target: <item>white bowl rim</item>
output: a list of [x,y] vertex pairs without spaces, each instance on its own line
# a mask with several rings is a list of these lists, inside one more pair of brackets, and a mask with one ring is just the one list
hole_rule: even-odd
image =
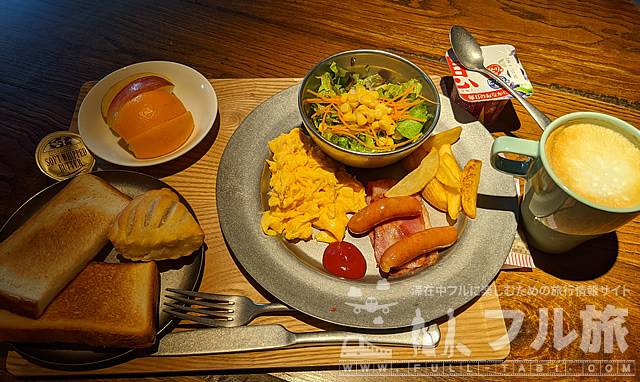
[[[164,163],[180,157],[192,149],[204,139],[213,126],[217,117],[218,109],[218,103],[216,94],[211,82],[195,69],[180,63],[169,61],[144,61],[125,66],[114,71],[104,77],[91,88],[81,103],[78,114],[78,130],[83,141],[92,154],[108,162],[119,165],[133,167],[145,167]],[[99,106],[104,93],[114,84],[130,75],[143,72],[151,72],[166,75],[168,71],[174,75],[167,75],[176,86],[174,92],[181,100],[194,117],[194,130],[186,142],[179,148],[172,152],[159,157],[144,159],[135,158],[132,153],[117,143],[121,138],[116,136],[110,129],[102,117]],[[198,85],[198,92],[191,88],[186,89],[186,82],[190,82]],[[189,96],[189,94],[198,94],[198,96]]]

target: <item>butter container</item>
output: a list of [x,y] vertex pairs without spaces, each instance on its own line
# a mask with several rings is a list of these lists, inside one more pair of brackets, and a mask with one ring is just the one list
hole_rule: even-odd
[[43,138],[36,148],[35,159],[41,171],[48,176],[57,180],[63,180],[82,173],[91,172],[95,164],[95,159],[86,147],[80,136],[74,133],[63,131],[59,131],[50,134]]
[[[457,60],[452,50],[448,50],[445,55],[447,62],[452,73],[455,85],[452,90],[450,96],[451,100],[462,107],[476,117],[481,123],[488,125],[496,120],[504,108],[509,99],[514,98],[494,80],[480,73],[466,70]],[[523,97],[527,98],[533,94],[533,88],[519,59],[513,46],[505,44],[480,47],[483,53],[485,67],[500,77]]]

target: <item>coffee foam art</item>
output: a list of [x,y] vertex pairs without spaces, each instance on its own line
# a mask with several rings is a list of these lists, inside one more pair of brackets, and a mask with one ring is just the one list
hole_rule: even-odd
[[592,202],[603,206],[617,208],[628,208],[640,205],[640,148],[621,133],[595,123],[581,121],[570,123],[559,127],[550,134],[545,144],[546,155],[552,170],[563,184],[580,196]]

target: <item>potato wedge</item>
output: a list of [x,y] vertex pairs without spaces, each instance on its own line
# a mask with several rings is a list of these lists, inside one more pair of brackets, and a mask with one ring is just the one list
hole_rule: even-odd
[[459,126],[433,135],[432,135],[419,147],[401,161],[404,168],[407,172],[410,172],[417,168],[423,158],[428,155],[432,148],[438,149],[444,144],[448,144],[450,145],[456,142],[460,137],[463,127]]
[[432,147],[438,149],[444,144],[448,144],[450,145],[456,142],[460,137],[463,128],[460,126],[454,128],[435,134],[429,137],[422,146],[426,151],[430,151]]
[[459,213],[461,210],[461,194],[459,188],[453,188],[444,186],[447,198],[447,212],[452,220],[457,220]]
[[449,155],[453,156],[452,148],[450,144],[443,144],[438,148],[438,152],[441,157],[446,153],[451,154]]
[[443,184],[453,188],[460,188],[460,182],[452,172],[449,167],[443,165],[438,168],[436,175],[436,178]]
[[434,178],[431,182],[429,182],[421,192],[422,197],[431,205],[435,208],[446,213],[448,209],[447,196],[444,186],[441,182]]
[[440,167],[440,159],[437,151],[434,149],[425,157],[422,160],[417,168],[408,174],[384,194],[387,197],[409,196],[419,192],[436,176],[436,173]]
[[436,178],[443,184],[452,188],[459,189],[460,187],[461,171],[456,162],[454,158],[448,152],[444,152],[440,157],[440,165],[436,173]]
[[462,211],[471,219],[476,218],[478,190],[480,180],[482,161],[473,159],[466,164],[462,172],[461,179],[461,197]]
[[461,170],[452,154],[448,153],[444,153],[441,157],[441,163],[449,168],[456,178],[461,179]]

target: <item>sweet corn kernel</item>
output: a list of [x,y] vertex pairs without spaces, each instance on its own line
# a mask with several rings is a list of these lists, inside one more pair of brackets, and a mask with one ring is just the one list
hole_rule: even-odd
[[373,99],[370,94],[366,94],[362,96],[360,102],[365,105],[368,106],[370,106]]
[[355,116],[353,112],[351,111],[349,111],[343,114],[343,118],[345,122],[354,122],[355,120]]
[[390,128],[390,124],[384,119],[381,119],[379,122],[379,126],[386,131],[387,130]]
[[360,112],[356,112],[356,123],[360,126],[362,126],[366,124],[367,122],[367,117]]
[[343,113],[346,113],[351,111],[351,107],[349,103],[342,103],[340,107],[340,111]]
[[396,124],[395,126],[395,124],[391,118],[387,116],[385,116],[378,122],[380,122],[380,126],[386,131],[388,135],[392,135],[395,131]]
[[365,114],[367,118],[367,122],[370,123],[374,122],[375,120],[374,111],[372,110],[370,110]]
[[364,113],[368,113],[369,109],[366,105],[360,104],[356,109],[356,110],[361,112]]
[[381,119],[381,121],[390,126],[394,124],[393,119],[388,115],[384,115]]
[[351,103],[357,103],[358,101],[358,96],[355,94],[349,93],[348,96],[348,102]]
[[391,135],[395,134],[396,130],[396,125],[394,124],[395,125],[391,125],[389,129],[386,130],[386,131],[389,136],[393,136]]
[[342,93],[340,100],[342,104],[344,104],[348,102],[348,93],[344,93],[343,95]]
[[380,128],[380,124],[379,121],[373,121],[371,125],[374,130],[378,130]]

